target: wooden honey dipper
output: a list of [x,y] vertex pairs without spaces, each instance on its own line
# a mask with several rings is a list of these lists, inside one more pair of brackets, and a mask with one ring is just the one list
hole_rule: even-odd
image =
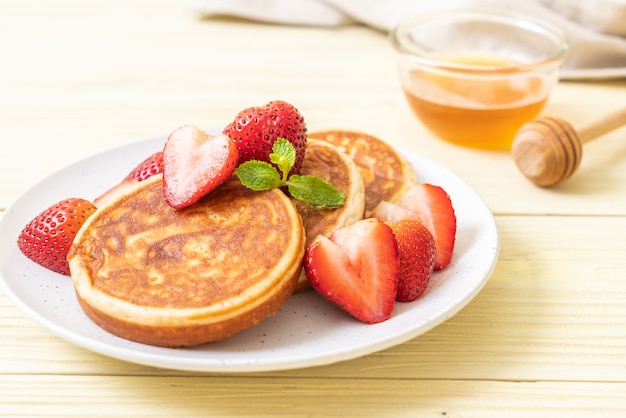
[[582,156],[582,145],[600,136],[626,124],[626,106],[588,124],[577,131],[565,120],[555,117],[542,117],[527,123],[521,127],[512,144],[512,156],[518,168],[524,176],[537,185],[542,186],[552,186],[565,180],[571,176],[579,166]]

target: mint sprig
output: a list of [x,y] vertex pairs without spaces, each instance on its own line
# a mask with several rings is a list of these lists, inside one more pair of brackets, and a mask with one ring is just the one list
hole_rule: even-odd
[[273,144],[272,152],[269,156],[271,164],[264,161],[254,160],[246,161],[238,166],[235,173],[243,185],[255,191],[263,191],[278,187],[286,187],[290,195],[294,198],[305,202],[315,208],[335,209],[343,205],[345,198],[344,194],[337,191],[333,185],[318,177],[310,175],[302,175],[294,174],[289,176],[290,171],[295,163],[296,157],[296,150],[287,139],[279,138]]

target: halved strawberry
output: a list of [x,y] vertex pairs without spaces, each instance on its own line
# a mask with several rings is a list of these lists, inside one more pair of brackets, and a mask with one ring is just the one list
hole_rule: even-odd
[[349,226],[336,230],[327,237],[319,235],[308,245],[304,259],[305,271],[313,287],[323,296],[336,304],[355,318],[367,323],[378,323],[389,318],[393,309],[397,288],[398,275],[400,270],[397,245],[391,227],[375,219],[364,219]]
[[172,208],[183,208],[191,205],[221,184],[232,175],[237,165],[238,157],[238,152],[234,143],[225,135],[211,136],[194,126],[183,126],[171,133],[166,142],[163,152],[163,184],[165,199]]
[[66,275],[70,274],[69,266],[66,258],[75,236],[87,218],[96,211],[96,207],[87,200],[79,198],[70,198],[58,202],[42,212],[28,223],[23,229],[18,237],[17,244],[22,253],[37,264],[56,272]]
[[289,103],[282,101],[272,101],[262,106],[246,108],[237,114],[234,120],[224,128],[223,133],[236,143],[239,154],[239,164],[249,160],[257,160],[270,162],[269,156],[272,152],[273,145],[277,138],[287,139],[294,147],[296,151],[296,160],[289,174],[295,174],[299,173],[304,157],[307,139],[306,133],[307,129],[304,119],[297,109]]
[[[439,270],[445,268],[451,261],[455,243],[456,233],[456,216],[451,199],[447,192],[440,186],[425,183],[413,186],[394,203],[386,202],[373,210],[370,216],[385,222],[391,222],[410,217],[420,220],[429,230],[435,239],[436,253],[434,269]],[[394,210],[393,205],[398,207]]]
[[400,274],[398,284],[398,290],[396,296],[396,301],[401,302],[408,302],[416,300],[426,289],[433,271],[436,248],[434,239],[431,233],[419,220],[413,219],[403,219],[390,224],[398,245],[400,268]]
[[415,218],[415,214],[411,211],[405,208],[398,205],[398,204],[383,200],[373,209],[369,216],[370,217],[375,218],[383,222],[389,223],[399,221],[405,219]]

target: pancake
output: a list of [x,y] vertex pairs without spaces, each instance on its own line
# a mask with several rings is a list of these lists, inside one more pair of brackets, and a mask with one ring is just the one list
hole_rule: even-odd
[[336,146],[342,151],[351,157],[358,167],[365,186],[365,211],[366,217],[382,200],[394,201],[407,190],[418,182],[416,174],[411,164],[396,149],[377,137],[357,131],[330,130],[308,133],[309,137],[326,141]]
[[75,238],[68,257],[72,277],[79,302],[88,317],[105,330],[122,338],[155,346],[172,347],[192,346],[226,339],[276,313],[293,292],[297,282],[304,252],[305,234],[300,217],[290,199],[278,189],[257,193],[246,188],[234,177],[188,208],[176,210],[168,206],[163,197],[161,174],[139,183],[96,211],[85,223]]
[[[334,230],[347,226],[363,218],[365,203],[364,184],[356,164],[344,153],[328,142],[308,138],[307,146],[300,174],[317,176],[332,184],[338,191],[344,194],[345,198],[344,204],[340,207],[335,209],[317,209],[302,201],[294,199],[294,203],[302,219],[306,235],[306,244],[310,243],[318,234],[327,235]],[[302,269],[296,291],[308,289],[310,284]]]

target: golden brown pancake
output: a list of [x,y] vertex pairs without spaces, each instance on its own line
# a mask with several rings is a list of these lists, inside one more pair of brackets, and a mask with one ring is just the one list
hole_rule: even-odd
[[[365,203],[364,184],[358,169],[354,162],[345,154],[332,144],[320,140],[308,139],[305,156],[300,174],[317,176],[332,184],[338,191],[344,194],[345,198],[344,204],[340,207],[335,209],[317,209],[300,200],[293,200],[302,219],[306,234],[306,241],[307,245],[318,235],[327,235],[334,230],[351,224],[363,218]],[[296,291],[300,291],[309,288],[309,281],[302,270]]]
[[365,185],[365,210],[366,216],[383,200],[394,201],[418,181],[415,171],[409,162],[391,146],[379,138],[361,132],[337,130],[314,132],[308,134],[310,138],[320,139],[333,144],[353,159],[359,169]]
[[138,184],[96,211],[82,227],[75,239],[68,258],[78,300],[86,314],[97,324],[107,331],[123,338],[147,344],[168,347],[192,346],[225,339],[277,312],[292,293],[297,283],[304,251],[305,235],[300,217],[290,199],[279,189],[262,192],[254,192],[242,186],[238,180],[231,179],[188,208],[176,210],[168,206],[163,198],[162,175],[156,175]]

